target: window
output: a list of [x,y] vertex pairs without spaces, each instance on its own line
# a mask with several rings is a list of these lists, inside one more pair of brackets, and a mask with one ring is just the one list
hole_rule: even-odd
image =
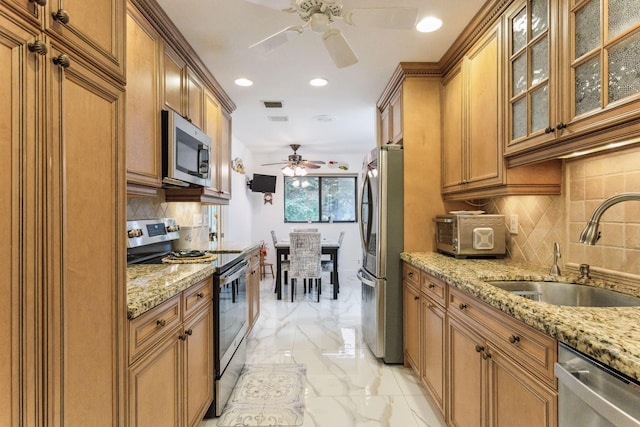
[[293,223],[302,222],[357,222],[356,205],[357,195],[356,176],[315,176],[293,177],[284,176],[284,216],[285,222]]

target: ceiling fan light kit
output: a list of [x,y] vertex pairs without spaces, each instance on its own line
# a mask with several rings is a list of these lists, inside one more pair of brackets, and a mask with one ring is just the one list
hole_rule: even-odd
[[287,161],[272,163],[262,164],[262,166],[279,165],[285,164],[281,169],[283,174],[287,176],[304,176],[308,173],[307,168],[312,169],[317,169],[321,167],[319,165],[325,164],[325,161],[313,160],[304,160],[301,155],[297,154],[297,149],[301,146],[298,144],[291,144],[290,146],[293,151],[293,154],[289,155]]
[[356,26],[366,26],[385,29],[413,29],[417,19],[418,9],[402,7],[343,9],[342,0],[290,0],[290,6],[287,10],[282,8],[282,2],[276,3],[269,3],[264,0],[244,0],[248,2],[290,13],[296,13],[305,23],[301,25],[288,27],[250,46],[250,48],[257,48],[267,53],[284,44],[308,28],[317,33],[322,33],[322,41],[338,69],[357,64],[358,58],[345,38],[339,30],[330,27],[336,18],[341,19],[345,24]]

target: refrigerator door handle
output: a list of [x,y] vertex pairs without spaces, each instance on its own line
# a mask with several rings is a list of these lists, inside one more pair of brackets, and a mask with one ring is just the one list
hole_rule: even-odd
[[367,274],[361,269],[357,272],[357,278],[364,284],[373,288],[375,288],[376,284],[375,280],[371,280],[364,276]]

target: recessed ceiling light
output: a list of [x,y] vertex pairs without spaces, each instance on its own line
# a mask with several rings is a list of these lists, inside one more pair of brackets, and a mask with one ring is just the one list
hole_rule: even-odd
[[432,32],[438,30],[443,24],[441,20],[435,17],[424,17],[416,26],[416,29],[420,32]]
[[250,80],[245,78],[239,78],[234,81],[234,82],[236,85],[246,87],[251,86],[253,85],[253,81]]
[[320,87],[325,86],[328,84],[328,80],[323,78],[315,78],[311,80],[310,80],[309,84],[313,86]]

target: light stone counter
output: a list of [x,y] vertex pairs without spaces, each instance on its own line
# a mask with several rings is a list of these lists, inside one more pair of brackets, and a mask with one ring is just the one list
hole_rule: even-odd
[[401,253],[401,259],[445,281],[450,285],[476,297],[494,307],[580,351],[640,382],[640,307],[596,308],[559,306],[533,301],[517,296],[486,283],[495,280],[541,280],[548,281],[557,280],[578,282],[612,289],[640,296],[640,289],[628,286],[625,287],[599,281],[579,281],[573,276],[555,278],[548,275],[548,269],[511,260],[457,259],[436,253]]
[[[210,276],[216,272],[220,264],[235,257],[232,255],[218,255],[217,259],[210,263],[164,264],[139,264],[127,266],[127,294],[128,318],[132,319],[140,315],[193,285]],[[212,245],[208,248],[201,248],[217,254],[240,254],[244,252],[248,253],[260,247],[261,243],[257,242],[228,242],[220,245]]]

